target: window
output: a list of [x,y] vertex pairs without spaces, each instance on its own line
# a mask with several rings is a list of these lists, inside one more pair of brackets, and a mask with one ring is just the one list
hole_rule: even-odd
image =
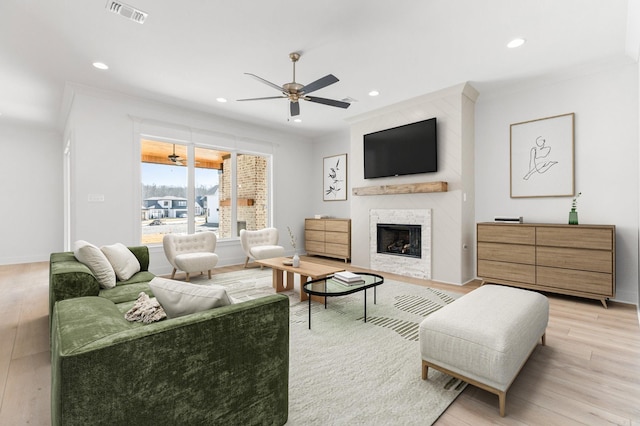
[[237,153],[187,144],[172,143],[142,138],[141,143],[141,169],[142,191],[141,244],[160,244],[164,235],[168,233],[189,233],[205,231],[215,231],[219,239],[236,237],[241,229],[260,229],[269,225],[268,169],[269,165],[268,157],[243,153]]
[[208,231],[213,231],[217,233],[218,238],[223,238],[220,232],[220,222],[218,217],[219,207],[219,184],[223,170],[223,165],[222,158],[230,153],[229,152],[200,147],[195,147],[194,187],[195,191],[194,214],[196,219],[195,224],[195,232]]

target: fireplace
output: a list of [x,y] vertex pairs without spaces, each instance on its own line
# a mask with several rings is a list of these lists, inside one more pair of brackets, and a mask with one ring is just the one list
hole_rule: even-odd
[[377,223],[377,253],[418,258],[421,258],[421,225],[395,224],[385,224]]
[[371,209],[369,221],[370,227],[369,239],[370,245],[370,268],[374,270],[388,272],[400,275],[424,279],[431,279],[431,209]]

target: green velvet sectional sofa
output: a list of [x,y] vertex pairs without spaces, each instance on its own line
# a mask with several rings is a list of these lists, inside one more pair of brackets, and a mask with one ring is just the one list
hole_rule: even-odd
[[117,282],[116,288],[102,290],[88,267],[76,260],[72,252],[52,253],[50,259],[50,308],[52,389],[52,425],[150,425],[154,424],[225,425],[281,425],[287,423],[288,413],[289,330],[289,302],[286,296],[274,295],[147,324],[127,321],[123,316],[133,305],[141,290],[152,296],[148,282],[155,277],[148,271],[149,255],[147,247],[129,247],[139,260],[142,270],[125,282]]

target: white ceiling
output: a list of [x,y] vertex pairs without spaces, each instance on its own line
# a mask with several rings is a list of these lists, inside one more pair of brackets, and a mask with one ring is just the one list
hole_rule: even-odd
[[[65,81],[149,98],[313,137],[348,126],[345,119],[403,100],[468,81],[484,95],[527,81],[589,70],[607,64],[633,62],[625,53],[627,26],[627,0],[245,0],[204,1],[125,0],[129,4],[150,14],[143,26],[107,11],[106,0],[1,0],[0,13],[0,119],[50,127],[59,125]],[[341,81],[312,94],[321,97],[339,99],[350,97],[356,100],[347,110],[302,101],[300,123],[289,122],[288,101],[281,99],[238,103],[236,99],[279,95],[277,91],[243,74],[247,71],[282,86],[293,78],[289,52],[302,52],[296,71],[296,81],[305,85],[331,72]],[[515,37],[524,37],[528,42],[519,49],[506,49],[506,43]],[[99,60],[111,66],[108,71],[96,70],[91,63]],[[372,88],[381,92],[377,98],[367,96]],[[227,104],[215,102],[218,97],[228,98]]]

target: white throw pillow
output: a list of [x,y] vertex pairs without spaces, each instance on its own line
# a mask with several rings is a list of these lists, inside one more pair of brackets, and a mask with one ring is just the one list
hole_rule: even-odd
[[118,279],[122,281],[126,281],[136,273],[140,271],[140,263],[134,254],[122,243],[117,243],[115,244],[101,247],[101,250],[104,254],[111,265]]
[[219,285],[199,285],[173,280],[155,277],[148,283],[154,295],[163,308],[166,313],[168,318],[174,318],[185,315],[227,305],[232,304],[231,300],[228,296],[224,287]]
[[106,289],[115,287],[116,283],[116,278],[114,270],[104,254],[99,248],[83,240],[79,240],[75,242],[74,255],[79,261],[87,266],[93,273],[101,287]]

